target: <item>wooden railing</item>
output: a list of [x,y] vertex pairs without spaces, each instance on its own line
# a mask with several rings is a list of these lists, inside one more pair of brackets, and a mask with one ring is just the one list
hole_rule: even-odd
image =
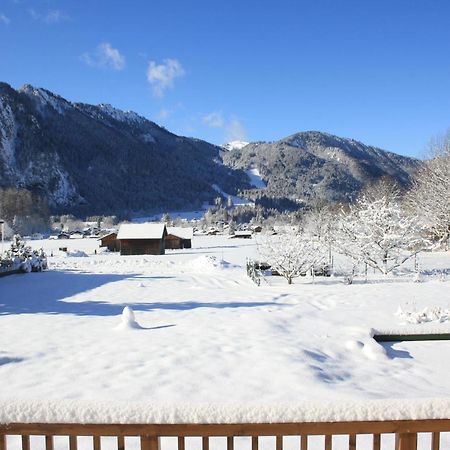
[[[126,450],[125,437],[140,437],[140,450],[161,450],[161,437],[177,437],[178,450],[185,450],[185,437],[201,437],[202,450],[210,450],[210,437],[226,437],[226,450],[235,450],[235,437],[251,437],[250,450],[258,450],[260,437],[272,436],[276,438],[274,450],[283,450],[283,436],[299,436],[298,450],[307,450],[311,448],[308,438],[314,436],[324,436],[322,448],[326,450],[333,450],[333,436],[348,435],[348,450],[366,449],[380,450],[382,441],[387,434],[395,435],[394,443],[390,448],[383,444],[383,449],[396,450],[417,450],[418,433],[431,433],[431,440],[426,450],[450,450],[450,444],[445,445],[441,444],[441,433],[450,431],[450,419],[422,420],[358,422],[298,423],[244,424],[151,424],[147,425],[117,424],[0,424],[0,450],[11,450],[7,436],[21,436],[19,450],[34,450],[30,442],[30,436],[45,436],[45,450],[55,450],[54,437],[69,436],[68,450],[78,450],[78,437],[92,436],[91,450],[101,450],[102,446],[101,437],[117,437],[117,443],[114,447],[118,450]],[[357,445],[357,435],[371,435],[370,443],[365,442],[364,447]]]

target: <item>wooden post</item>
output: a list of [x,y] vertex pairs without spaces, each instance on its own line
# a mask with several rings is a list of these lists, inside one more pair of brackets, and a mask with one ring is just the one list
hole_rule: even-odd
[[415,433],[400,433],[396,434],[396,450],[417,450],[417,434]]
[[[143,435],[142,434],[140,438],[141,440],[141,450],[158,450],[159,448],[159,440],[157,436]],[[179,437],[178,439],[180,444],[180,439],[182,439],[183,443],[183,450],[184,450],[184,438]]]
[[325,450],[332,450],[332,436],[330,435],[326,435],[325,438]]
[[234,450],[234,437],[232,436],[228,436],[227,439],[227,450]]
[[125,450],[125,441],[124,436],[118,436],[117,438],[117,442],[118,450]]
[[205,436],[202,439],[202,450],[209,450],[209,437]]
[[77,450],[77,436],[75,436],[71,435],[70,437],[69,435],[69,450]]
[[4,435],[0,435],[0,450],[6,450],[6,436]]
[[183,436],[179,436],[178,439],[178,450],[185,450],[185,438]]
[[93,439],[93,450],[101,450],[101,441],[100,436],[94,436]]
[[258,450],[259,446],[258,440],[258,436],[252,436],[252,445],[251,450]]

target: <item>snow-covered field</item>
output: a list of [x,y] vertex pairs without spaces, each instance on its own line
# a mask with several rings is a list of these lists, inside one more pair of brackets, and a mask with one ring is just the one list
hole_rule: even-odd
[[[256,257],[255,240],[228,239],[222,236],[195,236],[192,249],[167,251],[163,256],[121,256],[100,251],[95,239],[31,241],[33,247],[43,247],[50,256],[48,272],[0,277],[0,399],[4,405],[13,400],[64,400],[88,402],[146,402],[146,408],[135,410],[135,420],[166,416],[166,420],[177,420],[177,415],[168,413],[176,405],[181,420],[331,420],[340,414],[342,419],[429,417],[445,416],[450,410],[450,341],[395,343],[377,344],[371,337],[373,330],[403,332],[450,331],[450,321],[411,324],[395,314],[399,306],[406,310],[450,306],[450,253],[421,254],[422,283],[414,282],[415,275],[407,270],[395,277],[369,275],[369,279],[356,278],[352,285],[345,285],[342,277],[296,279],[292,286],[279,277],[267,277],[258,288],[245,274],[245,257]],[[121,312],[126,305],[132,308],[140,328],[122,326]],[[338,412],[328,402],[338,405],[353,404],[351,409]],[[69,253],[89,256],[68,256],[57,249],[68,245]],[[0,414],[21,414],[11,405]],[[42,420],[46,412],[40,411],[35,418]],[[337,265],[343,272],[345,263]],[[441,402],[428,402],[437,397]],[[78,420],[83,420],[81,408]]]

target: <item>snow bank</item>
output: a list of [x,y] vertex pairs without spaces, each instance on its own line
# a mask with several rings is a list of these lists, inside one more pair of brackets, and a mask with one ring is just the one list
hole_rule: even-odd
[[0,401],[0,423],[42,423],[151,424],[182,424],[195,423],[199,424],[224,423],[283,423],[306,422],[357,421],[416,420],[433,419],[450,419],[450,398],[439,398],[441,399],[375,400],[328,402],[307,402],[283,404],[192,404],[176,405],[149,403],[107,402],[85,402],[69,400],[62,401],[50,400],[46,401],[30,400],[24,401],[6,400]]

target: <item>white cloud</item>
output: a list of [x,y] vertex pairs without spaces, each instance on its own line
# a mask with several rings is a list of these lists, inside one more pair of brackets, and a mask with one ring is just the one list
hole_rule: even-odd
[[227,125],[225,130],[226,134],[226,142],[237,141],[247,141],[247,134],[245,128],[241,122],[237,118],[232,118]]
[[43,18],[44,22],[48,23],[49,24],[57,23],[68,20],[69,16],[64,12],[60,10],[50,10]]
[[2,13],[0,13],[0,23],[5,25],[9,25],[11,21],[7,16]]
[[210,127],[215,128],[223,128],[225,125],[225,121],[221,112],[212,112],[202,117],[203,123],[204,123]]
[[173,113],[173,110],[172,110],[165,108],[161,108],[157,115],[157,118],[160,119],[166,119],[170,117]]
[[70,18],[68,14],[61,10],[51,10],[45,13],[39,12],[32,8],[29,8],[27,11],[33,20],[39,21],[43,22],[47,24],[54,24],[69,20]]
[[92,67],[106,68],[116,70],[123,70],[125,66],[125,57],[120,53],[118,49],[112,47],[110,43],[105,42],[98,45],[96,49],[92,52],[88,52],[81,55],[80,58],[84,63]]
[[158,64],[154,61],[150,61],[147,71],[147,81],[151,84],[154,95],[158,97],[162,97],[168,88],[173,88],[175,79],[184,76],[185,72],[180,62],[176,59],[165,59],[162,64]]

